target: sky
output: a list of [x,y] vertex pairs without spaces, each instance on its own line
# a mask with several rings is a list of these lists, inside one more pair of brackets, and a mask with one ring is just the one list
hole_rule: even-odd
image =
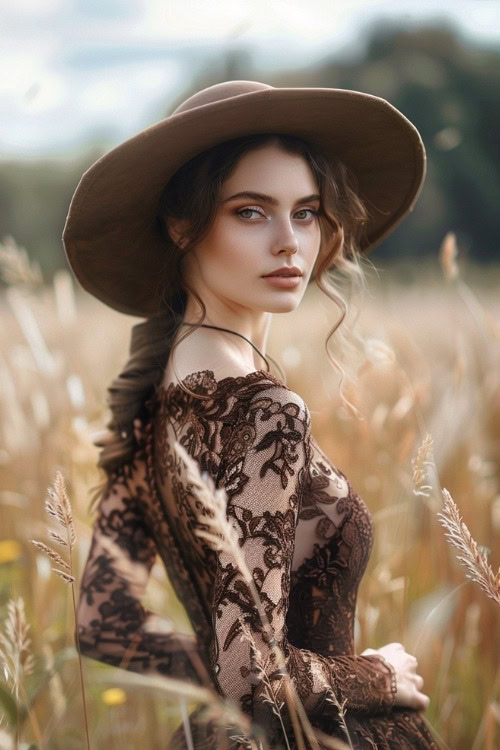
[[500,0],[297,0],[106,0],[0,0],[0,159],[68,158],[96,139],[112,147],[166,116],[168,105],[225,47],[249,50],[258,73],[261,68],[264,82],[266,69],[301,67],[325,55],[354,56],[361,54],[366,33],[374,22],[419,25],[434,19],[452,22],[465,39],[500,47]]

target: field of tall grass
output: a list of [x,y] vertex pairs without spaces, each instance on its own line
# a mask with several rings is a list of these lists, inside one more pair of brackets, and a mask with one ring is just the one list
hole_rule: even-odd
[[[356,326],[365,348],[357,386],[345,392],[365,418],[356,420],[342,404],[338,392],[339,378],[325,354],[324,342],[339,310],[313,286],[296,312],[274,319],[267,351],[284,366],[288,386],[305,398],[311,412],[313,433],[325,452],[348,477],[373,514],[375,545],[359,591],[355,634],[357,652],[399,640],[417,658],[431,704],[425,715],[440,747],[452,750],[493,750],[500,746],[500,579],[500,479],[500,268],[484,270],[456,260],[451,236],[432,262],[394,267],[372,273]],[[0,294],[0,623],[0,749],[165,748],[173,731],[196,702],[194,697],[153,680],[79,656],[74,639],[74,602],[90,542],[92,518],[87,511],[92,488],[102,479],[91,437],[107,423],[106,389],[127,359],[131,325],[139,321],[112,311],[75,287],[68,271],[59,271],[50,287],[41,284],[39,274],[10,239],[0,249],[0,267],[7,285]],[[190,633],[189,623],[158,560],[153,569],[143,604],[171,619],[175,629]],[[42,544],[58,551],[62,563],[47,553]],[[70,529],[74,540],[54,543]],[[328,346],[335,356],[335,336]]]

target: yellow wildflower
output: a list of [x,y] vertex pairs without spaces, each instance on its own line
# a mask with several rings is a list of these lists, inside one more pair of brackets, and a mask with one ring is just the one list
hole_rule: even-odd
[[13,539],[8,539],[0,541],[0,564],[11,562],[15,561],[21,557],[23,552],[22,545],[17,541]]
[[126,694],[124,690],[120,688],[111,688],[104,690],[101,694],[101,698],[104,703],[109,706],[121,705],[127,701]]

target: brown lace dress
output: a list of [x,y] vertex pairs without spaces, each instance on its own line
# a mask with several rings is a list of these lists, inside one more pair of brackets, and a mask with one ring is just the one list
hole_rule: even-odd
[[[191,374],[183,381],[193,392],[211,395],[208,401],[195,400],[176,385],[159,386],[147,404],[146,438],[131,463],[116,471],[111,491],[101,503],[82,580],[78,614],[78,632],[83,655],[138,672],[165,675],[207,685],[231,699],[260,726],[264,725],[272,748],[286,747],[279,722],[266,699],[262,673],[257,680],[249,642],[241,637],[241,618],[250,628],[279,705],[283,700],[283,680],[261,633],[260,621],[247,587],[227,553],[215,552],[194,531],[203,527],[202,512],[186,476],[185,467],[172,448],[176,439],[228,496],[227,513],[238,530],[241,548],[274,631],[274,637],[285,656],[288,673],[313,727],[330,736],[346,740],[331,693],[345,704],[347,726],[353,748],[386,748],[437,749],[421,712],[394,706],[396,685],[394,669],[380,656],[354,654],[354,618],[358,586],[367,565],[373,542],[373,526],[370,513],[343,473],[330,462],[312,436],[310,414],[304,400],[274,376],[262,370],[217,381],[211,369]],[[195,636],[172,633],[162,617],[142,606],[141,599],[157,553],[161,557],[171,581],[190,618]],[[215,725],[201,721],[197,709],[189,720],[193,745],[197,750],[223,747]],[[296,747],[285,706],[282,710],[290,748]],[[187,748],[181,726],[169,747]],[[231,748],[249,747],[228,729]]]

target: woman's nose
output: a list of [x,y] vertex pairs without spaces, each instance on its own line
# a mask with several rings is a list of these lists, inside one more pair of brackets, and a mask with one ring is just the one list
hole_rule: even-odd
[[297,236],[293,226],[288,220],[279,223],[275,238],[275,252],[281,252],[284,250],[290,253],[295,253],[299,248],[299,244]]

